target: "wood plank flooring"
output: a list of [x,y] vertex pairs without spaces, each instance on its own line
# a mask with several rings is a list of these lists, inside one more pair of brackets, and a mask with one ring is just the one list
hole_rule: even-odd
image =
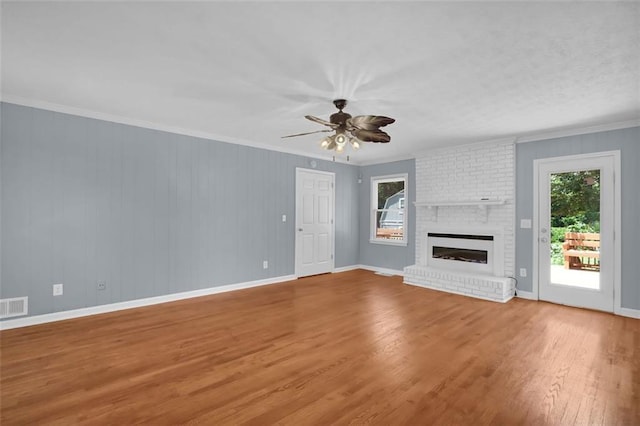
[[589,425],[593,424],[640,425],[640,321],[597,312],[517,299],[500,304],[404,285],[399,277],[385,277],[358,270],[177,302],[1,332],[0,404],[2,425],[53,424],[285,424],[289,425],[370,424],[419,425],[484,424]]

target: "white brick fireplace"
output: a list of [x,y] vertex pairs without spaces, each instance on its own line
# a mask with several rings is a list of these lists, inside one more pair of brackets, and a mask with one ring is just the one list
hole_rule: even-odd
[[514,162],[514,144],[510,141],[469,145],[439,150],[416,159],[416,263],[404,269],[404,283],[495,301],[505,302],[513,297],[515,287],[514,270],[514,189],[515,185]]

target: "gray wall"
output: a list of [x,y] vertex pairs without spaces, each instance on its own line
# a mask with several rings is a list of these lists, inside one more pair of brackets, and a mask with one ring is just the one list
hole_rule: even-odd
[[[621,295],[622,307],[636,309],[640,309],[640,263],[638,259],[638,249],[640,242],[640,127],[603,132],[518,144],[516,146],[516,224],[520,224],[520,219],[533,217],[533,160],[543,158],[616,150],[621,150],[621,176],[617,178],[617,183],[621,185],[622,247],[622,290]],[[516,229],[516,259],[517,269],[525,267],[530,272],[533,266],[533,240],[532,229]],[[518,289],[532,291],[531,273],[527,278],[518,278]]]
[[[405,267],[415,263],[415,240],[416,214],[414,205],[416,190],[415,159],[360,167],[360,171],[362,179],[360,186],[359,202],[360,208],[359,214],[360,244],[360,264],[396,270],[401,270]],[[408,246],[397,246],[369,243],[370,233],[371,191],[371,177],[397,174],[408,173],[408,196],[406,201],[408,208],[409,221],[408,226]]]
[[[2,259],[0,298],[29,296],[30,315],[35,315],[292,274],[294,270],[295,167],[310,167],[308,158],[63,114],[3,103],[1,114],[1,229]],[[318,160],[317,170],[336,172],[336,267],[357,264],[359,251],[357,166]],[[64,297],[52,297],[53,283],[64,283]],[[107,290],[98,292],[96,280],[107,280]],[[262,270],[262,260],[269,260],[269,270]],[[287,215],[287,223],[280,221],[283,214]]]
[[[29,296],[30,315],[47,313],[285,275],[294,274],[295,167],[310,167],[308,158],[2,103],[0,117],[0,255],[0,298]],[[336,172],[336,267],[360,264],[398,270],[415,262],[415,160],[409,160],[361,167],[318,160],[317,170]],[[640,127],[516,145],[517,188],[516,219],[533,218],[533,159],[619,149],[622,153],[622,307],[640,309],[640,265],[635,254],[640,241],[640,166]],[[409,173],[409,239],[407,247],[369,243],[370,177],[398,173]],[[516,266],[532,270],[532,230],[517,229]],[[64,282],[65,296],[53,298],[51,285]],[[532,291],[531,277],[518,279],[520,290]],[[107,280],[107,290],[98,292],[95,281]],[[269,260],[269,270],[262,270],[262,260]],[[281,223],[281,215],[286,214],[289,221]]]

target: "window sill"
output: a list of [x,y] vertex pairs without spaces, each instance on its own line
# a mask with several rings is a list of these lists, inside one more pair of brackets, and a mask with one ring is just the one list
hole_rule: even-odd
[[373,244],[387,245],[392,246],[407,246],[407,241],[402,240],[402,241],[398,240],[398,241],[389,240],[377,239],[370,239],[369,242]]

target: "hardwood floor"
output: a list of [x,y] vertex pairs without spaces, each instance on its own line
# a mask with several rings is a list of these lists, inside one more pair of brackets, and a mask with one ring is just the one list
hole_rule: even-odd
[[433,424],[640,425],[640,321],[597,312],[517,299],[503,305],[404,285],[399,277],[384,277],[358,270],[177,302],[1,332],[0,404],[2,425],[51,424],[271,424]]

